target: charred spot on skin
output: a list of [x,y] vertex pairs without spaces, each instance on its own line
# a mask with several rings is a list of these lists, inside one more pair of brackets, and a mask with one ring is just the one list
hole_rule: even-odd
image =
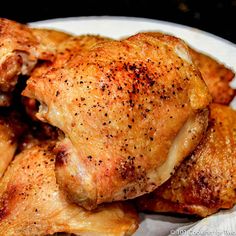
[[4,203],[3,206],[0,207],[0,221],[2,221],[8,214],[7,207]]
[[60,149],[58,150],[54,150],[54,151],[56,155],[56,166],[62,166],[66,164],[68,155],[67,151],[64,149]]
[[136,170],[134,162],[135,158],[136,157],[128,156],[127,160],[126,160],[121,163],[119,169],[118,167],[118,171],[120,175],[123,180],[127,179],[131,179],[135,178],[135,174]]
[[217,121],[214,119],[210,119],[208,122],[208,130],[210,130],[211,128],[212,132],[215,132],[214,128],[216,125]]
[[101,165],[103,161],[101,160],[99,160],[98,163],[99,167]]
[[205,176],[200,172],[199,176],[198,177],[198,186],[199,184],[200,188],[204,189],[202,188],[206,188],[207,190],[208,186],[208,180],[206,176]]
[[10,186],[9,189],[6,190],[0,200],[0,221],[2,220],[9,215],[10,212],[8,208],[10,201],[16,196],[17,188],[16,186]]
[[56,97],[60,95],[60,92],[58,91],[56,91],[56,96],[55,94]]

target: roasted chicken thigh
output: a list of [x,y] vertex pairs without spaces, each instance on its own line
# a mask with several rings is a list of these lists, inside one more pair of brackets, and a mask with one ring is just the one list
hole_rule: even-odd
[[236,202],[236,121],[236,112],[229,107],[221,105],[213,104],[210,108],[210,115],[209,126],[205,136],[200,144],[196,149],[191,156],[186,159],[180,166],[174,175],[165,183],[152,193],[141,197],[137,202],[140,209],[142,210],[158,212],[172,212],[198,215],[202,217],[212,214],[223,208],[231,208]]
[[14,89],[16,85],[17,81],[19,75],[28,75],[37,63],[38,59],[45,60],[52,60],[56,52],[56,48],[58,44],[69,36],[61,32],[57,32],[48,30],[38,29],[31,29],[27,26],[7,19],[0,18],[0,86],[0,106],[9,106],[11,102],[11,93]]
[[203,78],[207,85],[215,103],[223,104],[227,105],[231,102],[235,95],[236,91],[236,90],[231,87],[230,83],[233,79],[235,75],[232,70],[228,68],[211,57],[197,51],[191,48],[190,49],[190,54],[195,64],[199,69],[203,77]]
[[29,79],[23,95],[37,100],[41,103],[37,116],[41,120],[59,128],[65,134],[65,138],[60,141],[55,148],[57,180],[62,190],[66,191],[71,200],[88,209],[95,208],[99,203],[133,198],[152,191],[169,178],[174,169],[195,147],[199,142],[207,126],[208,116],[207,106],[211,100],[208,90],[199,72],[192,62],[187,46],[180,39],[164,35],[154,37],[143,34],[139,34],[120,41],[105,40],[77,53],[69,52],[70,60],[64,61],[61,65],[57,58],[45,73],[37,73]]
[[117,236],[130,235],[134,233],[138,226],[138,216],[136,212],[129,203],[114,203],[101,206],[94,211],[89,212],[68,201],[65,194],[59,190],[59,186],[56,182],[55,169],[55,156],[52,151],[54,144],[51,142],[47,143],[41,143],[37,145],[29,145],[19,154],[15,158],[7,170],[0,183],[0,235],[9,236],[40,236],[51,235],[58,232],[63,232],[75,235],[98,236]]

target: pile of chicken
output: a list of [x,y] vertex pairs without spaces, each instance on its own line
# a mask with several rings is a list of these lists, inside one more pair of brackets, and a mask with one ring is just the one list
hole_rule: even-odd
[[138,227],[139,221],[135,205],[138,210],[161,212],[174,212],[206,216],[224,208],[231,208],[236,201],[236,157],[236,112],[227,106],[236,94],[229,84],[234,76],[233,72],[213,59],[192,49],[181,40],[175,37],[159,33],[142,33],[120,40],[116,40],[92,35],[82,36],[75,36],[52,30],[36,29],[5,19],[0,19],[0,196],[0,235],[49,235],[60,233],[79,235],[132,235]]

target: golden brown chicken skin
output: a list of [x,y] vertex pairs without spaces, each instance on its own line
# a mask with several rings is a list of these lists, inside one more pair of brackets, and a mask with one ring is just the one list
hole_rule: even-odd
[[[207,85],[214,102],[217,103],[227,105],[231,102],[235,95],[236,91],[236,90],[231,87],[230,83],[233,79],[235,75],[233,71],[227,67],[211,57],[203,53],[199,52],[195,50],[189,46],[190,57],[191,56],[194,63],[198,68],[201,73],[203,78]],[[148,32],[144,33],[153,37],[159,37],[164,34],[160,32]]]
[[19,154],[15,158],[6,172],[0,183],[0,235],[9,236],[39,236],[50,235],[59,232],[69,233],[75,235],[97,236],[102,235],[113,236],[132,235],[138,227],[138,215],[132,206],[127,203],[114,203],[101,206],[94,211],[89,212],[78,206],[69,202],[64,193],[60,191],[56,182],[55,169],[55,156],[52,152],[54,144],[52,143],[42,143],[37,145],[29,146]]
[[56,67],[59,68],[64,66],[70,61],[73,56],[79,54],[83,51],[88,50],[94,46],[100,43],[113,40],[108,38],[95,35],[82,35],[80,36],[76,36],[70,37],[66,40],[62,41],[59,45],[58,43],[57,49],[56,60],[52,63],[45,63],[36,68],[33,72],[33,76],[38,75],[36,76],[41,76],[43,73],[48,71],[48,67],[50,66],[55,69]]
[[100,43],[108,41],[112,41],[112,39],[105,37],[104,37],[97,35],[91,35],[87,34],[89,35],[85,35],[75,36],[71,37],[64,41],[59,45],[58,50],[59,54],[65,54],[69,52],[70,52],[70,57],[72,53],[76,54],[82,50],[87,50]]
[[184,161],[174,175],[165,183],[154,192],[141,198],[137,201],[138,206],[141,210],[159,212],[172,212],[198,215],[202,217],[212,214],[223,208],[231,208],[236,202],[236,192],[235,194],[236,183],[236,112],[230,108],[222,105],[213,104],[210,108],[210,117],[209,126],[205,137],[190,157]]
[[70,36],[61,32],[57,32],[53,31],[36,29],[31,30],[28,26],[6,19],[0,18],[0,86],[0,106],[9,106],[11,102],[11,93],[14,89],[16,85],[19,75],[28,75],[35,66],[38,60],[38,59],[45,60],[52,60],[56,52],[55,50],[58,44]]
[[[48,36],[45,44],[48,45],[48,39],[54,39],[54,33],[58,39],[59,37],[58,44],[56,47],[57,51],[56,58],[53,63],[49,61],[38,64],[32,72],[31,75],[33,77],[40,77],[44,76],[44,74],[48,72],[49,68],[55,70],[55,68],[59,68],[67,63],[71,58],[75,54],[80,53],[84,50],[87,50],[95,45],[112,39],[107,38],[94,35],[87,35],[75,36],[65,39],[65,36],[60,32],[54,31],[50,31],[38,29],[33,29],[34,31],[36,30],[37,34],[43,35],[41,31],[46,34],[47,37],[49,33],[50,38]],[[38,110],[38,104],[36,100],[31,98],[23,97],[22,101],[23,101],[27,114],[34,120],[38,120],[35,116]],[[66,40],[61,41],[62,39]]]
[[27,127],[20,120],[19,115],[14,112],[9,113],[3,115],[3,112],[1,110],[0,123],[0,178],[2,177],[9,164],[13,158],[16,150],[18,146],[18,140],[20,137],[25,131]]
[[230,83],[233,79],[235,75],[232,70],[231,70],[222,64],[218,62],[214,59],[202,53],[198,52],[195,50],[190,48],[190,55],[191,55],[194,62],[199,69],[203,77],[203,78],[207,85],[215,103],[223,104],[227,105],[231,102],[235,95],[236,91],[236,90],[230,87]]
[[31,31],[32,33],[36,38],[39,43],[38,47],[38,51],[47,59],[53,56],[53,60],[56,55],[59,45],[63,42],[69,39],[69,38],[73,36],[71,35],[60,31],[47,29],[37,28],[31,28]]
[[14,131],[10,126],[9,128],[9,123],[4,120],[5,119],[0,118],[0,157],[1,155],[0,162],[0,176],[1,178],[4,173],[11,160],[12,160],[17,147],[17,143],[15,141],[14,135]]
[[17,77],[21,74],[28,74],[31,69],[33,68],[36,63],[38,55],[37,51],[37,47],[38,43],[36,39],[32,34],[30,30],[27,26],[5,19],[0,18],[0,42],[1,40],[0,49],[0,99],[0,105],[4,106],[10,104],[10,93],[14,88],[17,82]]
[[201,77],[199,72],[193,64],[189,55],[187,46],[179,39],[169,36],[152,37],[144,34],[139,34],[125,40],[119,41],[110,41],[96,44],[88,49],[72,55],[69,61],[58,67],[58,62],[42,75],[33,76],[29,79],[23,95],[37,100],[41,103],[37,117],[41,120],[59,128],[64,132],[66,138],[58,143],[55,152],[57,152],[56,169],[58,183],[68,194],[72,200],[88,209],[95,208],[99,203],[133,198],[156,189],[160,184],[167,180],[174,169],[195,147],[199,142],[207,126],[207,107],[211,99],[206,86]]

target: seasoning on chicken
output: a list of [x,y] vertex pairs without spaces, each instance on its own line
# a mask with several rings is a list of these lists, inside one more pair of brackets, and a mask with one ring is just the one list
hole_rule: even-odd
[[56,52],[55,50],[60,41],[62,41],[69,36],[61,32],[57,32],[45,30],[35,29],[31,30],[28,26],[6,19],[0,18],[0,86],[0,106],[9,106],[11,103],[11,96],[14,89],[17,83],[19,75],[29,75],[31,71],[35,66],[38,60],[52,60]]
[[[233,71],[222,64],[216,60],[205,54],[197,51],[189,46],[190,57],[191,56],[194,63],[198,68],[201,73],[203,78],[207,85],[210,93],[212,95],[213,101],[213,102],[227,105],[231,102],[234,97],[236,93],[236,90],[230,86],[230,82],[233,80],[235,75]],[[164,34],[160,32],[147,32],[144,34],[154,37],[159,37]]]
[[185,160],[180,166],[174,175],[165,183],[152,193],[141,197],[137,202],[140,209],[145,211],[164,212],[171,212],[198,215],[202,217],[212,214],[223,208],[224,209],[231,208],[236,202],[236,121],[236,112],[229,107],[221,105],[213,104],[210,108],[210,115],[209,126],[206,135],[192,155]]
[[[30,75],[33,77],[39,77],[43,76],[50,68],[56,69],[54,68],[60,68],[60,66],[65,66],[66,64],[74,54],[80,53],[83,50],[87,50],[96,44],[102,42],[104,42],[111,39],[94,35],[80,35],[82,36],[78,36],[70,37],[64,41],[59,40],[60,44],[57,45],[57,54],[55,55],[56,59],[54,63],[46,61],[37,65]],[[34,120],[38,120],[35,116],[38,110],[38,102],[34,99],[26,97],[23,97],[22,101],[23,101],[27,114]],[[45,33],[47,37],[47,39],[45,43],[46,44],[47,44],[48,38],[50,38],[55,35],[53,34],[57,35],[57,31],[52,31],[43,30],[43,33]],[[59,33],[59,39],[63,39],[64,35]],[[41,34],[41,30],[37,29],[37,31],[36,32],[42,36],[44,34]],[[49,32],[50,33],[51,37],[48,37]]]
[[45,143],[41,143],[37,145],[30,146],[17,155],[7,170],[0,183],[0,235],[9,236],[17,235],[32,236],[40,236],[51,235],[58,232],[63,232],[75,235],[117,236],[126,235],[132,235],[138,227],[138,215],[132,206],[128,203],[114,203],[101,206],[94,211],[87,211],[68,201],[65,194],[59,190],[59,186],[56,182],[55,169],[55,156],[52,151],[54,144],[51,142]]
[[233,79],[235,75],[232,70],[231,70],[222,64],[218,62],[214,59],[202,53],[198,52],[195,50],[190,48],[190,54],[195,64],[199,69],[201,73],[203,78],[207,85],[209,89],[209,91],[213,98],[213,102],[221,104],[227,105],[231,102],[234,97],[236,93],[236,90],[231,87],[230,83]]
[[41,120],[59,128],[65,134],[65,138],[58,143],[56,149],[57,155],[56,166],[57,180],[61,187],[69,196],[71,200],[88,209],[94,208],[101,203],[134,198],[148,192],[152,191],[169,178],[174,169],[195,147],[199,142],[206,128],[208,120],[208,112],[207,107],[211,99],[206,86],[199,72],[192,62],[188,52],[188,47],[179,39],[169,36],[152,37],[144,34],[139,34],[124,40],[100,42],[78,53],[71,52],[66,55],[71,59],[60,64],[60,57],[50,66],[46,72],[37,74],[29,79],[23,95],[35,99],[41,103],[39,110],[36,116]]

